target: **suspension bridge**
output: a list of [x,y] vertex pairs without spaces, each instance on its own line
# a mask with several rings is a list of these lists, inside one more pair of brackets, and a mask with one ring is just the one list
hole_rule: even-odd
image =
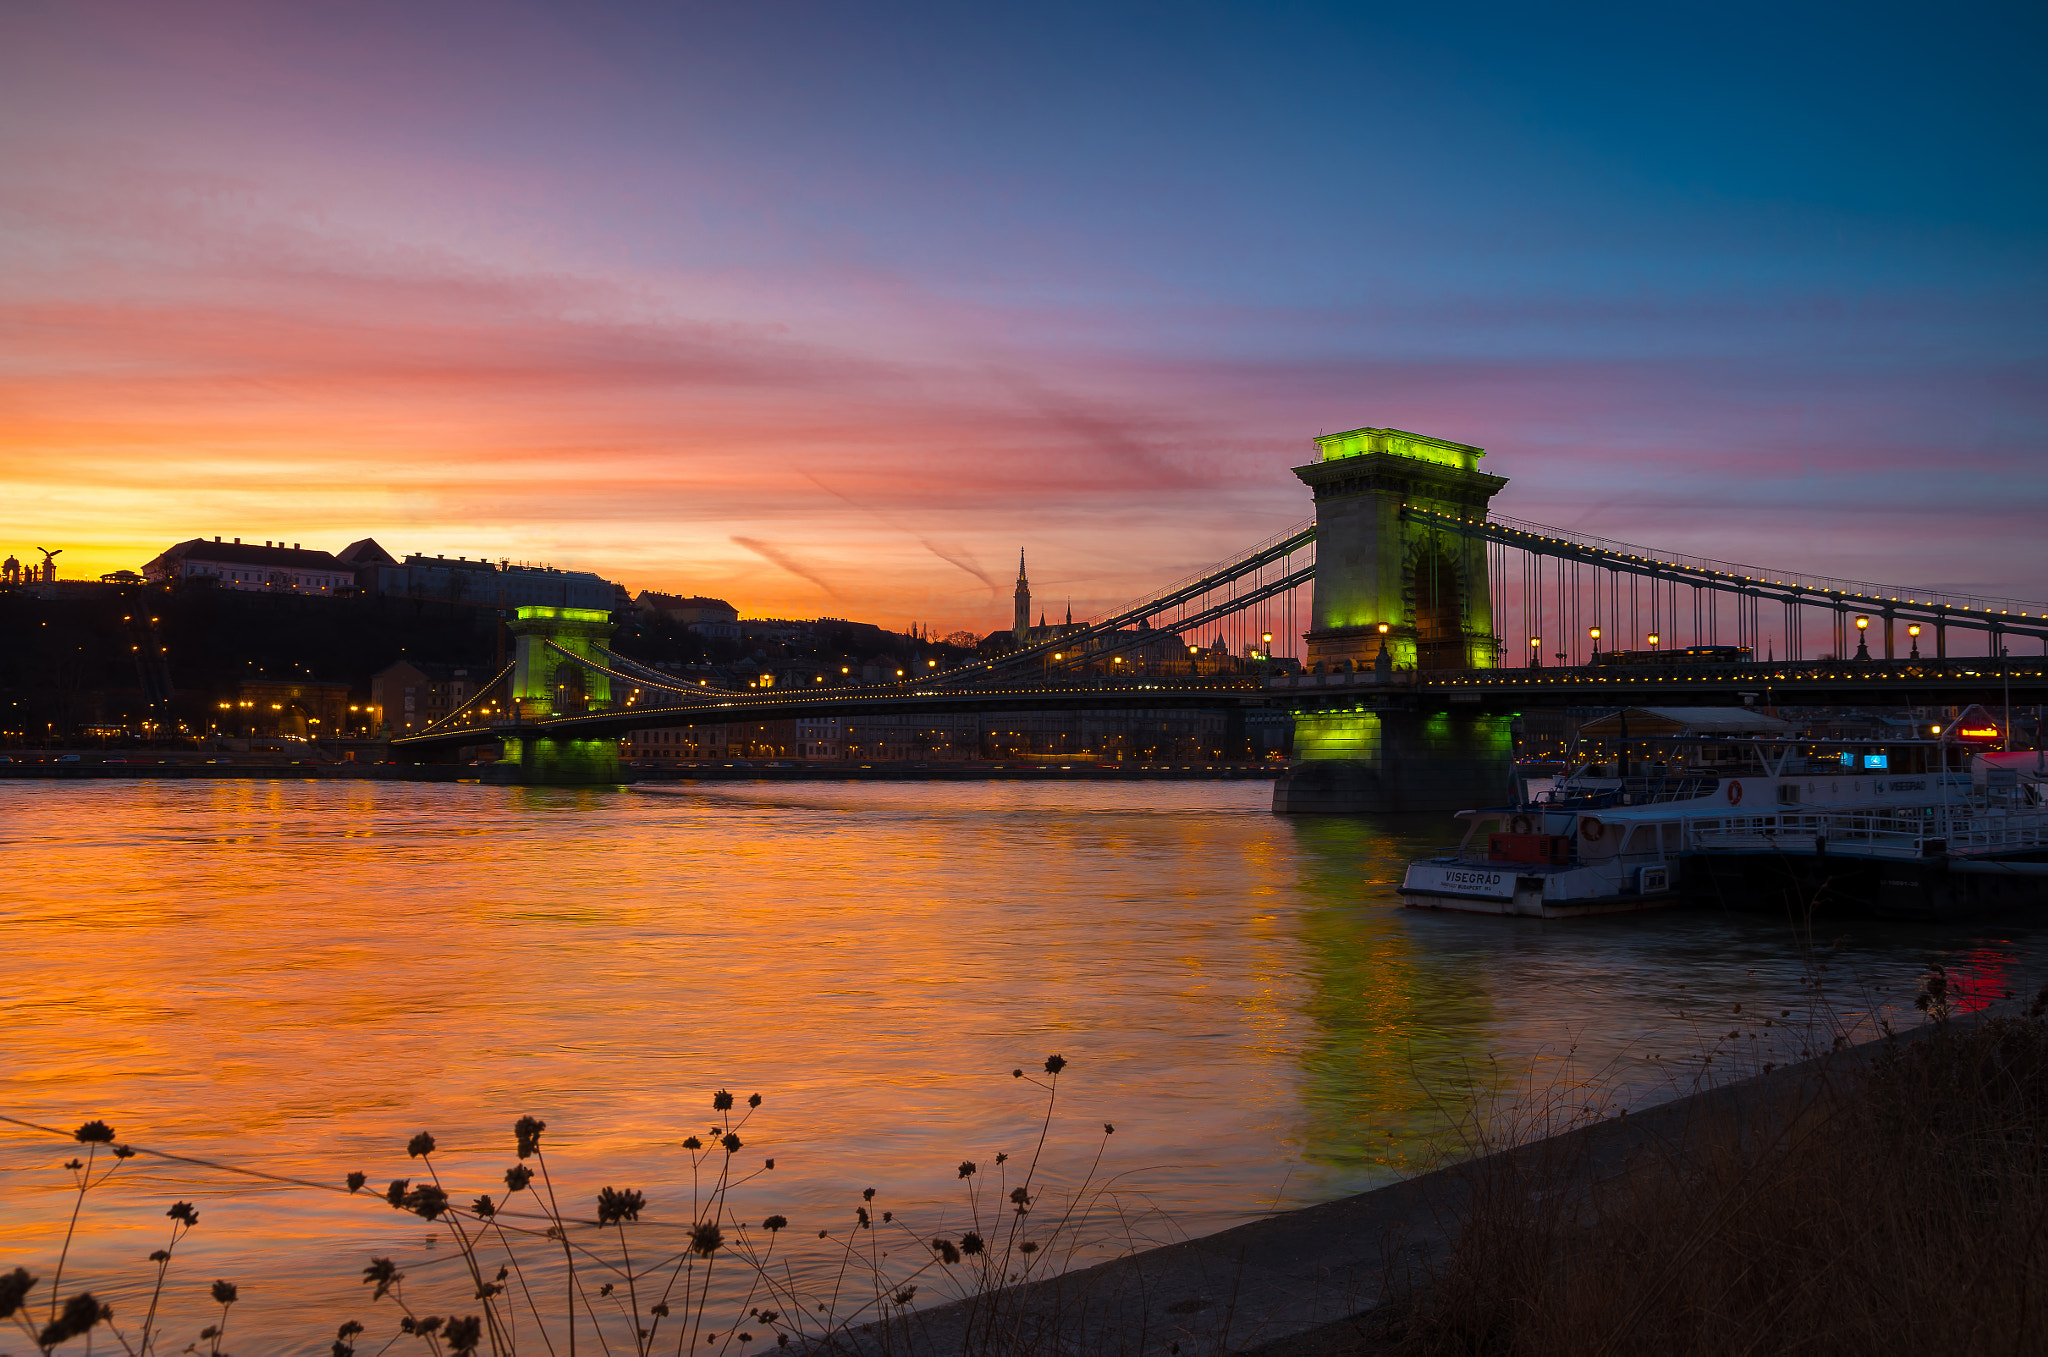
[[1593,537],[1493,514],[1489,502],[1508,481],[1477,469],[1484,450],[1394,429],[1363,429],[1317,438],[1318,458],[1294,472],[1314,494],[1315,517],[1089,622],[1035,630],[1007,653],[882,683],[725,691],[694,685],[614,651],[609,613],[559,608],[518,609],[513,661],[459,709],[393,747],[419,758],[495,741],[529,781],[616,780],[620,737],[657,726],[899,713],[1283,707],[1296,719],[1296,763],[1276,793],[1276,809],[1297,810],[1451,809],[1496,798],[1508,772],[1511,715],[1529,705],[1672,704],[1910,705],[2048,701],[2048,604],[1883,585],[1730,563]]

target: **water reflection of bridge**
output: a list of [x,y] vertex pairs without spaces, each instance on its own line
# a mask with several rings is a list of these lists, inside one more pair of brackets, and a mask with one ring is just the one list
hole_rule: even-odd
[[[394,746],[422,756],[495,739],[537,780],[613,777],[619,736],[657,725],[898,714],[1284,706],[1296,719],[1297,766],[1275,803],[1289,810],[1432,809],[1487,800],[1504,784],[1511,713],[1531,705],[1943,704],[2043,701],[2043,662],[2004,658],[2016,639],[2048,645],[2048,605],[1779,572],[1618,543],[1492,515],[1488,506],[1506,479],[1477,471],[1481,449],[1395,430],[1364,429],[1318,438],[1318,460],[1295,471],[1314,493],[1316,517],[1104,616],[993,658],[882,684],[790,692],[710,692],[612,651],[607,613],[541,608],[519,609],[515,661],[459,710]],[[1169,677],[1143,671],[1163,632],[1193,638],[1209,631],[1248,673]],[[1716,646],[1737,663],[1667,663],[1653,651]],[[1807,633],[1817,619],[1832,635],[1822,659],[1807,660]],[[1951,653],[1972,637],[1984,656]]]

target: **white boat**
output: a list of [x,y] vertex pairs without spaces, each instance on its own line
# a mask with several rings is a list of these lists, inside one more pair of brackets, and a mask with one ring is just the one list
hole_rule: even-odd
[[2048,815],[2036,790],[1998,802],[1969,768],[1970,752],[1939,741],[1749,741],[1683,741],[1660,762],[1630,761],[1626,776],[1610,776],[1607,766],[1587,765],[1543,786],[1518,805],[1459,812],[1465,830],[1457,850],[1409,864],[1400,891],[1409,907],[1553,918],[1642,911],[1678,903],[1701,853],[1731,850],[1821,855],[1874,833],[1901,850],[1935,855],[2017,853],[2048,847]]
[[1971,756],[1967,788],[1945,781],[1942,799],[1921,806],[1785,807],[1770,813],[1703,818],[1689,825],[1685,867],[1689,894],[1733,908],[1818,910],[1844,908],[1881,917],[1930,920],[2048,907],[2048,756],[2032,751]]

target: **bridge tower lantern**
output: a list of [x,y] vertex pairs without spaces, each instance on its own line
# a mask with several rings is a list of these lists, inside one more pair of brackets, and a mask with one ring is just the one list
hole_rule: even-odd
[[511,691],[521,719],[608,709],[612,699],[609,677],[565,657],[547,642],[599,666],[610,667],[591,648],[609,642],[614,630],[610,614],[603,610],[542,606],[520,606],[507,628],[516,639]]
[[1430,669],[1492,668],[1498,661],[1484,539],[1409,522],[1401,515],[1404,504],[1463,519],[1485,519],[1490,500],[1508,481],[1476,469],[1484,449],[1394,429],[1363,428],[1316,438],[1318,461],[1293,470],[1313,490],[1317,521],[1317,550],[1311,628],[1307,635],[1309,663],[1360,665],[1374,661],[1385,644],[1396,667]]

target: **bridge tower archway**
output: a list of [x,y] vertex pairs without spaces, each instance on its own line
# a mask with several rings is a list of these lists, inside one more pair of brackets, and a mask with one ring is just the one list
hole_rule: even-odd
[[1441,540],[1422,539],[1411,543],[1405,570],[1405,593],[1410,602],[1416,669],[1431,670],[1477,667],[1471,664],[1467,619],[1467,595],[1469,591],[1464,552],[1448,550]]
[[1379,656],[1382,626],[1395,668],[1454,669],[1495,667],[1497,654],[1485,541],[1475,534],[1450,533],[1403,517],[1404,505],[1463,519],[1484,519],[1491,499],[1508,481],[1476,469],[1482,448],[1394,429],[1366,428],[1317,437],[1319,460],[1293,471],[1313,491],[1317,521],[1317,555],[1311,627],[1307,635],[1309,663],[1368,665]]
[[550,684],[551,713],[555,715],[582,715],[591,711],[591,697],[585,669],[573,661],[564,659],[556,666]]

